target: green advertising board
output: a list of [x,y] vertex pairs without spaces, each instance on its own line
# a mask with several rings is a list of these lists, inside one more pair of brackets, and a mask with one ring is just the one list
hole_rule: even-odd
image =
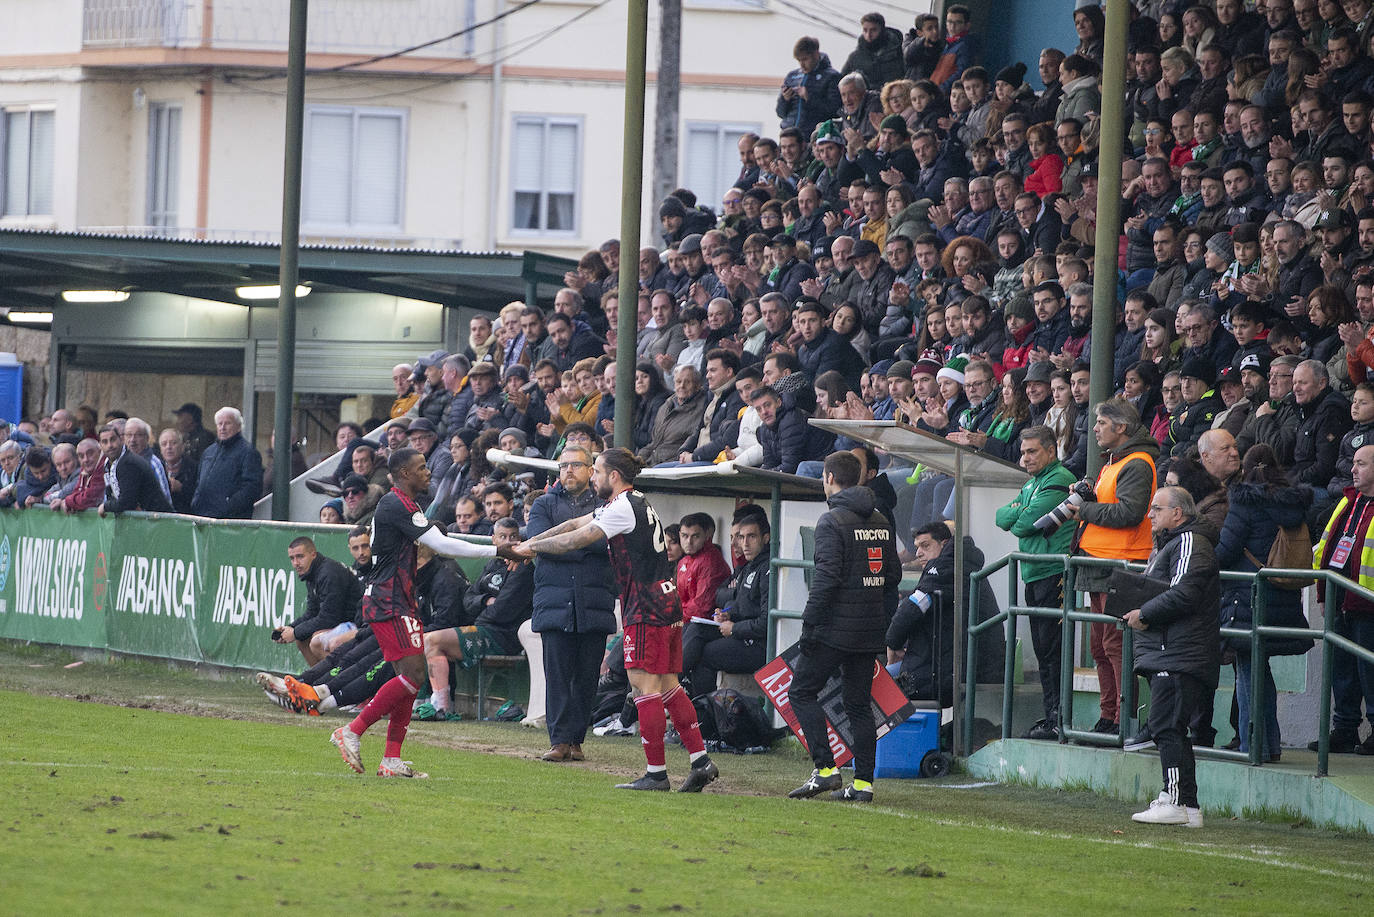
[[203,520],[185,516],[133,514],[114,518],[89,513],[66,515],[35,509],[0,511],[0,638],[91,648],[220,665],[280,671],[298,669],[301,658],[294,647],[271,643],[270,631],[297,618],[305,606],[306,590],[286,560],[287,545],[302,534],[314,539],[319,552],[350,565],[345,527]]

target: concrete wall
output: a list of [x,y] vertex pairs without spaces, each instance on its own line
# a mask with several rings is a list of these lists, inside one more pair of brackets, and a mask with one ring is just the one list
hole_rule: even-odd
[[157,431],[173,423],[172,410],[189,401],[201,405],[205,415],[205,426],[212,427],[212,413],[222,405],[241,406],[243,402],[243,382],[241,377],[209,376],[185,374],[121,373],[75,370],[66,372],[64,406],[70,408],[84,403],[92,405],[102,417],[105,411],[117,408],[144,419]]

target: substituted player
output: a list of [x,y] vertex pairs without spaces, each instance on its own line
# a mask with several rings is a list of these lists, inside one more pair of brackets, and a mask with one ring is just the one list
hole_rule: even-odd
[[[878,653],[884,649],[887,626],[896,605],[901,572],[892,525],[876,510],[873,492],[860,484],[861,462],[849,451],[828,455],[824,462],[823,483],[829,508],[815,526],[815,568],[802,622],[801,649],[788,695],[816,768],[807,782],[789,793],[792,798],[808,798],[829,790],[833,799],[871,802],[876,753],[876,729],[871,706],[871,685]],[[841,672],[843,705],[853,730],[854,784],[844,788],[828,740],[824,713],[817,696],[836,669]]]
[[378,502],[371,526],[372,569],[365,582],[360,614],[370,624],[386,661],[391,663],[397,674],[383,685],[352,722],[333,731],[330,739],[351,769],[364,774],[359,739],[380,717],[389,716],[385,751],[377,772],[380,777],[426,778],[400,759],[401,747],[409,725],[414,698],[427,679],[424,651],[423,627],[416,616],[415,582],[417,542],[448,557],[489,557],[498,553],[495,546],[473,544],[449,537],[425,517],[415,498],[429,487],[430,471],[421,452],[403,447],[392,454],[387,464],[394,487]]
[[671,717],[691,758],[691,769],[678,792],[699,792],[720,774],[706,752],[693,705],[676,677],[682,668],[682,614],[674,579],[674,567],[667,554],[663,525],[643,494],[632,488],[640,466],[632,453],[620,447],[599,454],[593,466],[592,483],[605,505],[588,514],[564,523],[514,548],[522,556],[565,553],[606,538],[620,591],[624,623],[624,661],[634,692],[648,772],[631,783],[616,785],[626,790],[669,790],[664,745],[667,717]]

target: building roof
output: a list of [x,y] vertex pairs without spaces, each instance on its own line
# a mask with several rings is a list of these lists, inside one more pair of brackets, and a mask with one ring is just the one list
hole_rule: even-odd
[[[236,286],[277,283],[280,247],[276,242],[175,239],[152,235],[0,229],[0,307],[50,310],[64,289],[150,290],[236,303]],[[537,297],[550,299],[563,284],[564,273],[577,267],[574,260],[533,252],[474,252],[434,249],[404,249],[362,244],[342,245],[314,244],[299,246],[299,282],[323,291],[368,291],[451,305],[460,305],[494,311],[510,301],[524,301],[532,283]]]

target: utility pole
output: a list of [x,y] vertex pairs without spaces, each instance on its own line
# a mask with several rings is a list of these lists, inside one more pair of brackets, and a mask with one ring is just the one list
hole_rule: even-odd
[[621,258],[618,290],[621,303],[627,304],[618,314],[614,428],[614,445],[633,449],[632,439],[638,290],[638,257],[641,234],[647,32],[648,0],[628,0],[627,15],[621,214]]
[[660,32],[656,92],[656,109],[652,189],[655,205],[670,194],[677,186],[678,135],[682,14],[681,0],[660,0]]

